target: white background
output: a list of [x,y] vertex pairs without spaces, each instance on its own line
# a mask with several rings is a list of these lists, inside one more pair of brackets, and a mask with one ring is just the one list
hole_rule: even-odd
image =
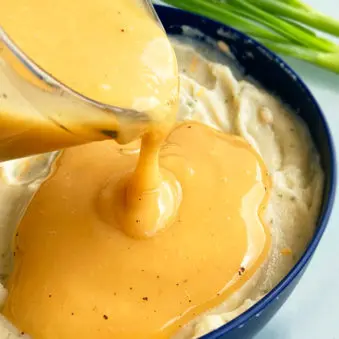
[[[309,266],[299,284],[288,300],[277,314],[263,330],[254,339],[339,339],[339,199],[336,199],[333,212],[326,232]],[[307,84],[320,104],[328,120],[335,143],[336,149],[339,150],[339,76],[299,61],[287,59],[285,60],[294,68]],[[339,0],[303,0],[307,3],[327,14],[339,19]]]

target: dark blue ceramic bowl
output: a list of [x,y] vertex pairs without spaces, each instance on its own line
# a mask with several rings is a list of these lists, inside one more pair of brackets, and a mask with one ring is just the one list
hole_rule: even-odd
[[[214,21],[184,11],[162,6],[154,6],[168,34],[173,35],[183,35],[182,27],[187,26],[200,31],[203,35],[196,38],[205,41],[204,36],[211,38],[216,41],[224,41],[227,45],[246,75],[251,77],[269,92],[277,96],[305,121],[312,135],[314,141],[321,156],[321,161],[326,177],[323,201],[316,231],[312,240],[302,257],[290,272],[269,294],[247,311],[232,321],[202,338],[207,339],[246,339],[251,338],[264,326],[283,304],[297,284],[308,264],[325,230],[331,211],[334,199],[336,183],[336,165],[335,152],[329,129],[322,112],[316,101],[306,86],[296,73],[277,56],[258,43],[247,36],[229,27]],[[221,37],[219,34],[221,29],[223,33]]]

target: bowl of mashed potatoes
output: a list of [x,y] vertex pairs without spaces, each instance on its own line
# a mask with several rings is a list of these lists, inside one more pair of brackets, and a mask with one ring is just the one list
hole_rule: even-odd
[[[320,108],[303,82],[281,59],[253,40],[233,29],[202,17],[172,8],[157,6],[156,10],[172,41],[179,67],[180,87],[178,125],[166,140],[160,151],[160,167],[177,174],[182,185],[174,199],[180,206],[178,214],[170,227],[151,239],[136,240],[106,226],[112,222],[105,202],[113,200],[111,185],[104,186],[93,172],[110,179],[136,161],[140,146],[137,142],[122,147],[105,141],[72,148],[60,154],[50,153],[3,163],[0,184],[0,252],[0,339],[30,338],[34,339],[97,338],[134,339],[252,338],[276,312],[293,290],[310,260],[323,234],[331,211],[335,190],[335,154],[329,130]],[[99,187],[103,219],[97,219],[93,201]],[[138,224],[143,222],[143,216],[133,216]]]

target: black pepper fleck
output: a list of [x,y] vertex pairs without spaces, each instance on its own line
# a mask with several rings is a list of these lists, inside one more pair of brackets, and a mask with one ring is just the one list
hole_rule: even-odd
[[108,316],[107,315],[103,315],[103,317],[106,321],[108,318]]
[[144,301],[148,301],[148,297],[144,297],[142,298]]
[[244,267],[240,267],[239,271],[238,272],[239,276],[240,276],[245,272],[245,268]]

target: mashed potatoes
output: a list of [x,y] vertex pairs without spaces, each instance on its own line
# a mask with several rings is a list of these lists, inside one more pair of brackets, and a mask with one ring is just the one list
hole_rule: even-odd
[[[199,47],[199,54],[192,48],[177,44],[176,51],[181,71],[181,86],[179,120],[197,120],[222,131],[239,135],[246,139],[262,156],[273,179],[273,187],[266,213],[266,222],[271,226],[272,238],[272,247],[269,258],[261,269],[239,290],[221,305],[207,314],[201,315],[183,329],[175,338],[196,338],[226,323],[250,307],[272,289],[288,272],[303,253],[314,232],[320,206],[324,179],[317,154],[307,129],[301,121],[291,114],[273,97],[249,82],[237,79],[229,68],[221,64],[207,61],[200,53],[205,53]],[[48,173],[49,163],[53,156],[43,155],[33,158],[8,163],[3,166],[3,181],[1,185],[0,235],[1,241],[0,281],[4,284],[11,267],[10,245],[14,230],[22,212],[38,187],[39,180]],[[22,338],[27,336],[15,330],[4,318],[0,318],[0,339]],[[0,302],[6,298],[6,290],[0,284]]]

